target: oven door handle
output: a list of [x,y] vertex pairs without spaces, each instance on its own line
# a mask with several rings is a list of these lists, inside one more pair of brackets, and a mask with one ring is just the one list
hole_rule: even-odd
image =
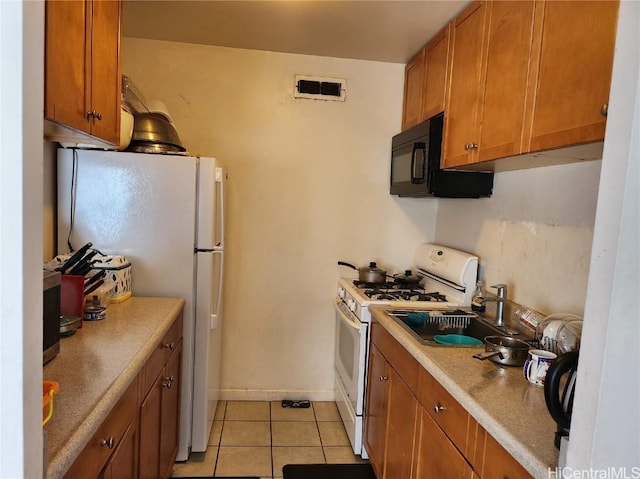
[[353,320],[341,309],[341,304],[345,304],[340,300],[336,300],[335,305],[336,310],[340,317],[341,321],[353,329],[359,331],[362,324],[358,319]]
[[411,184],[421,184],[425,182],[425,171],[426,149],[426,144],[423,142],[415,142],[413,146],[411,161]]

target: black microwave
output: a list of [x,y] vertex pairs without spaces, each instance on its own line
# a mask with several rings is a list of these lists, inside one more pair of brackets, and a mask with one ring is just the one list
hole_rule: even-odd
[[460,198],[475,198],[491,196],[493,187],[493,172],[477,172],[446,170],[440,169],[442,145],[444,115],[440,114],[394,136],[392,142],[390,185],[390,194],[402,197],[437,197]]

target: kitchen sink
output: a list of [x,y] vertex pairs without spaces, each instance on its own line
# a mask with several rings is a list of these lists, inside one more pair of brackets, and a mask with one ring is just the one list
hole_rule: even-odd
[[459,310],[450,312],[419,310],[389,310],[387,314],[410,333],[420,343],[429,345],[451,347],[477,347],[481,344],[472,345],[466,344],[441,344],[433,338],[437,335],[462,335],[474,338],[483,342],[485,337],[495,335],[503,336],[513,334],[513,332],[496,326],[487,319],[476,314]]

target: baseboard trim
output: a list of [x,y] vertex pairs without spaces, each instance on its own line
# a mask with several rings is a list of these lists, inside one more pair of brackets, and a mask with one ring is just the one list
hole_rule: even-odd
[[310,391],[288,390],[265,390],[243,389],[222,389],[220,392],[220,400],[242,400],[265,401],[279,401],[283,399],[305,400],[316,401],[335,401],[335,393],[333,390],[325,391]]

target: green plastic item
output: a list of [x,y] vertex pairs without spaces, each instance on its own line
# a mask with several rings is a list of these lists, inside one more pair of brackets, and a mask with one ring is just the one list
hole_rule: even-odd
[[469,336],[456,334],[446,334],[444,335],[436,335],[433,337],[436,343],[440,344],[453,345],[478,346],[484,345],[483,341]]

